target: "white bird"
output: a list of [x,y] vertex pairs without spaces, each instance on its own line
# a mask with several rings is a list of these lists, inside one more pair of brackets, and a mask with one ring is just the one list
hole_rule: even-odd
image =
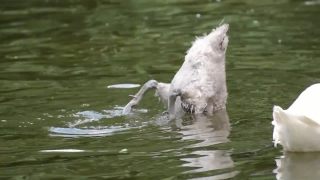
[[272,124],[274,125],[273,136],[274,144],[275,148],[280,143],[285,151],[298,152],[320,152],[320,83],[311,85],[311,86],[304,90],[289,108],[285,110],[278,106],[274,106],[273,111],[273,119]]

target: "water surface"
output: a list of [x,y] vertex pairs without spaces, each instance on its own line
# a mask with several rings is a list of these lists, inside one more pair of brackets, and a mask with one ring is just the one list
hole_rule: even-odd
[[[0,178],[9,180],[24,179],[164,179],[168,180],[179,179],[208,180],[217,179],[298,179],[312,180],[317,177],[320,160],[317,154],[285,154],[281,147],[275,148],[270,146],[272,139],[272,108],[275,104],[287,108],[306,86],[319,82],[320,72],[319,65],[320,25],[317,19],[320,8],[320,4],[316,1],[282,0],[278,1],[194,0],[168,1],[126,0],[40,0],[16,1],[2,0],[0,4],[0,73],[0,117]],[[230,38],[226,65],[229,96],[227,110],[212,117],[195,122],[188,120],[174,124],[169,124],[160,116],[164,109],[162,104],[153,96],[154,92],[148,93],[140,104],[138,111],[127,116],[121,115],[121,109],[131,99],[128,95],[135,94],[139,89],[128,85],[142,84],[151,79],[156,79],[163,82],[169,82],[181,65],[186,52],[195,38],[216,27],[223,19],[230,24],[229,34]],[[116,84],[124,84],[127,88],[107,88]]]

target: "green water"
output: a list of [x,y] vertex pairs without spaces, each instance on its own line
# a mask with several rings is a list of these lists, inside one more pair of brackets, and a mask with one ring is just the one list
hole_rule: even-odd
[[[154,0],[37,0],[19,1],[1,0],[0,5],[0,120],[0,179],[16,180],[65,179],[71,180],[94,179],[139,179],[161,180],[187,179],[200,180],[227,179],[245,180],[250,179],[270,179],[300,180],[319,179],[320,154],[284,154],[281,146],[277,148],[271,147],[272,139],[272,107],[277,104],[286,109],[307,86],[319,82],[320,72],[319,48],[320,44],[319,18],[320,6],[316,1],[280,0],[276,1],[226,0],[219,2],[212,0]],[[219,114],[216,118],[200,121],[193,124],[183,122],[180,130],[173,129],[161,118],[160,113],[165,110],[151,92],[146,95],[135,113],[127,116],[121,116],[121,108],[132,99],[128,95],[137,93],[138,88],[128,89],[107,89],[109,85],[125,83],[142,84],[151,79],[169,83],[182,63],[185,53],[195,38],[216,27],[223,19],[230,24],[226,69],[229,96],[226,114]],[[65,149],[62,153],[53,151]]]

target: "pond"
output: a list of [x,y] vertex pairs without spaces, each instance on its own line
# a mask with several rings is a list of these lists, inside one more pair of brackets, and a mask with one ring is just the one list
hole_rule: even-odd
[[[181,179],[203,180],[224,179],[261,179],[268,180],[277,179],[304,180],[319,179],[320,155],[316,153],[306,154],[284,153],[281,146],[272,147],[272,109],[275,104],[287,109],[301,92],[310,85],[320,81],[320,30],[320,24],[317,20],[320,9],[320,1],[281,0],[277,1],[225,0],[163,0],[41,0],[17,1],[3,0],[0,4],[0,87],[0,145],[0,179],[16,180],[25,179],[66,179],[70,180],[93,179],[160,179],[168,180]],[[125,116],[121,114],[121,109],[132,99],[128,95],[135,94],[146,81],[153,79],[163,82],[170,82],[182,63],[185,55],[195,37],[209,32],[223,21],[230,24],[226,66],[229,98],[226,111],[219,113],[212,119],[205,119],[196,123],[178,122],[180,129],[172,129],[160,115],[165,109],[154,95],[154,91],[148,93],[133,113]],[[107,88],[116,84],[124,84],[125,88]]]

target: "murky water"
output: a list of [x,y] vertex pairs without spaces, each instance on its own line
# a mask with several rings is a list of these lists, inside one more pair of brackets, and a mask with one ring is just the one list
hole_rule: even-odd
[[[178,179],[209,180],[218,179],[265,179],[300,180],[319,179],[320,154],[284,154],[281,147],[270,147],[272,139],[271,111],[274,104],[287,108],[304,88],[312,84],[320,81],[319,57],[320,36],[318,16],[320,4],[316,1],[283,0],[279,1],[197,0],[170,0],[164,1],[128,0],[40,0],[17,1],[3,0],[0,4],[0,36],[1,40],[0,57],[0,145],[0,179],[18,180],[23,179],[163,179],[169,180]],[[139,88],[132,87],[152,79],[156,79],[163,82],[169,82],[182,63],[186,51],[195,37],[209,31],[217,26],[223,19],[230,24],[230,39],[227,58],[227,72],[229,97],[227,111],[216,114],[214,118],[193,122],[176,122],[181,130],[175,130],[162,119],[160,114],[165,110],[151,92],[144,98],[136,112],[127,116],[121,115],[121,108],[131,99],[128,95],[136,93]],[[124,83],[127,88],[115,89],[107,86]]]

